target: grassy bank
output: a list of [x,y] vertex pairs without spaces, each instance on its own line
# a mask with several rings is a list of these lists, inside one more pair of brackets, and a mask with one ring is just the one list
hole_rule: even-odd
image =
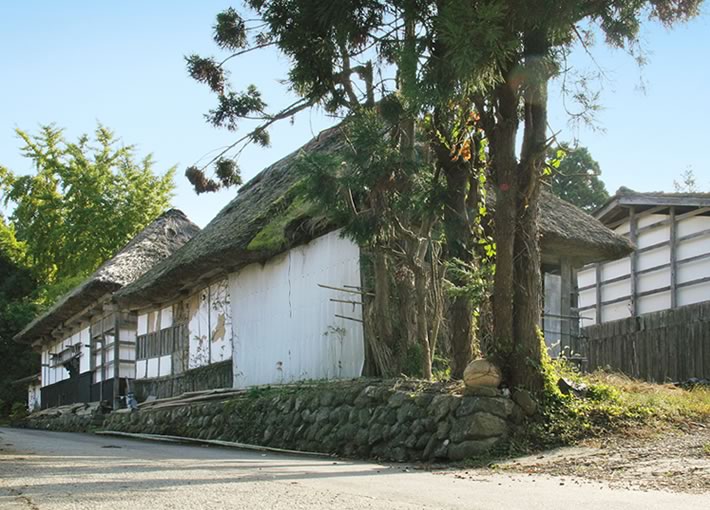
[[[588,438],[601,437],[611,434],[651,435],[677,428],[685,428],[692,423],[710,423],[710,389],[706,387],[697,387],[693,389],[682,389],[669,384],[657,384],[636,380],[620,374],[599,371],[589,374],[582,374],[563,361],[548,361],[547,366],[547,380],[546,389],[542,397],[540,414],[522,427],[511,441],[511,453],[522,453],[564,445],[571,445]],[[557,385],[560,377],[584,388],[585,396],[564,395]]]

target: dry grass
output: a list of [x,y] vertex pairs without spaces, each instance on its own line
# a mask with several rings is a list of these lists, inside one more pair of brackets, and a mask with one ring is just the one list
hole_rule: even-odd
[[635,408],[647,408],[650,412],[650,416],[660,421],[679,422],[687,420],[705,422],[710,421],[710,388],[699,386],[693,389],[682,389],[670,384],[658,384],[637,380],[621,374],[598,371],[585,377],[591,384],[608,386],[617,390],[619,403],[624,407]]

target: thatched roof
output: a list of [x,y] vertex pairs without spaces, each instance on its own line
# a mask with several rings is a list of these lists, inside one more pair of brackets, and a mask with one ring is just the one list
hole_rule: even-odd
[[[115,294],[119,304],[134,309],[171,301],[188,291],[254,262],[262,262],[298,244],[315,237],[334,227],[327,225],[309,231],[308,235],[292,236],[294,225],[302,224],[307,211],[300,211],[292,189],[298,179],[294,164],[300,151],[335,151],[339,146],[337,126],[323,132],[300,149],[268,167],[241,188],[237,196],[198,234],[172,257],[155,266],[139,279]],[[545,192],[542,209],[543,248],[548,263],[553,263],[561,254],[574,257],[579,265],[592,261],[617,258],[630,252],[632,248],[628,241],[612,232],[595,219],[572,205]],[[278,242],[260,242],[270,230],[280,234]]]
[[191,222],[181,210],[171,209],[161,215],[138,234],[112,258],[104,263],[90,276],[79,285],[60,298],[54,305],[33,321],[13,338],[20,342],[33,342],[48,334],[58,326],[95,303],[106,295],[112,293],[137,279],[158,262],[171,256],[200,230],[198,226]]
[[607,202],[596,210],[592,214],[606,225],[614,225],[627,218],[631,207],[638,213],[652,209],[657,213],[662,214],[672,207],[680,214],[694,209],[710,207],[710,193],[690,192],[638,192],[626,187],[621,187]]

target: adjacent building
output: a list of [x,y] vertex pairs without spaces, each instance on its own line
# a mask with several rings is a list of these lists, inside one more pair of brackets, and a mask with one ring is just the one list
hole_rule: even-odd
[[31,386],[33,406],[45,408],[80,402],[109,401],[116,405],[119,398],[126,393],[126,382],[135,378],[135,365],[137,320],[135,315],[117,308],[113,299],[115,292],[136,279],[157,262],[167,258],[188,241],[199,229],[180,210],[172,209],[157,218],[115,255],[79,285],[62,297],[50,308],[39,316],[14,337],[16,341],[31,344],[41,355],[41,373]]

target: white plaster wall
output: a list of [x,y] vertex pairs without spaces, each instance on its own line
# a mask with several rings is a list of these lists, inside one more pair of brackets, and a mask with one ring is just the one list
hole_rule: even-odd
[[214,363],[230,359],[232,355],[232,338],[231,309],[229,287],[229,281],[226,279],[215,284],[211,285],[209,290],[210,298],[209,320],[210,336],[210,363]]
[[90,328],[86,327],[80,331],[79,336],[79,341],[81,344],[80,371],[82,374],[90,371],[91,367],[91,360],[90,337]]
[[[601,272],[602,274],[602,281],[604,281],[631,274],[630,273],[630,257],[626,257],[618,260],[602,264]],[[591,272],[592,283],[596,283],[596,277],[595,272],[593,269]]]
[[209,333],[209,287],[201,291],[190,298],[188,330],[189,332],[189,361],[188,368],[192,369],[209,364],[210,356]]
[[137,335],[140,336],[144,335],[148,333],[148,313],[138,314],[137,321]]
[[28,411],[32,412],[41,408],[41,383],[34,382],[28,385]]
[[671,282],[670,273],[669,269],[665,269],[637,275],[637,294],[640,293],[649,292],[658,289],[669,287]]
[[589,266],[585,267],[578,270],[578,274],[577,283],[578,287],[586,287],[595,283],[596,279],[596,271],[594,265]]
[[359,248],[352,241],[340,238],[338,232],[332,232],[271,260],[264,265],[254,263],[229,276],[232,311],[234,386],[240,388],[254,385],[286,383],[301,380],[359,377],[364,363],[364,346],[362,326],[360,322],[335,317],[336,314],[361,319],[361,306],[331,302],[330,298],[359,300],[359,296],[320,288],[319,283],[336,287],[360,286],[360,271]]
[[[677,279],[678,283],[685,283],[705,277],[710,276],[710,258],[708,259],[703,259],[679,264],[677,271]],[[709,283],[704,285],[710,285]]]
[[[663,246],[646,252],[638,253],[637,258],[637,269],[640,271],[653,268],[670,262],[670,246]],[[669,272],[668,268],[663,270]]]
[[621,302],[603,306],[602,309],[602,318],[603,322],[606,322],[630,317],[632,316],[631,311],[631,304],[630,300],[626,300]]
[[562,318],[550,316],[553,315],[561,315],[561,276],[545,273],[544,278],[544,287],[545,291],[544,300],[544,334],[545,342],[552,357],[556,357],[560,355],[561,339],[561,332]]
[[678,305],[681,306],[700,302],[710,300],[710,284],[706,283],[698,284],[685,287],[678,289]]
[[638,298],[637,303],[637,315],[640,315],[670,308],[671,306],[670,291],[665,291],[667,292],[658,293]]
[[682,237],[691,234],[699,232],[710,228],[710,217],[699,216],[688,217],[677,222],[677,233],[678,237]]

